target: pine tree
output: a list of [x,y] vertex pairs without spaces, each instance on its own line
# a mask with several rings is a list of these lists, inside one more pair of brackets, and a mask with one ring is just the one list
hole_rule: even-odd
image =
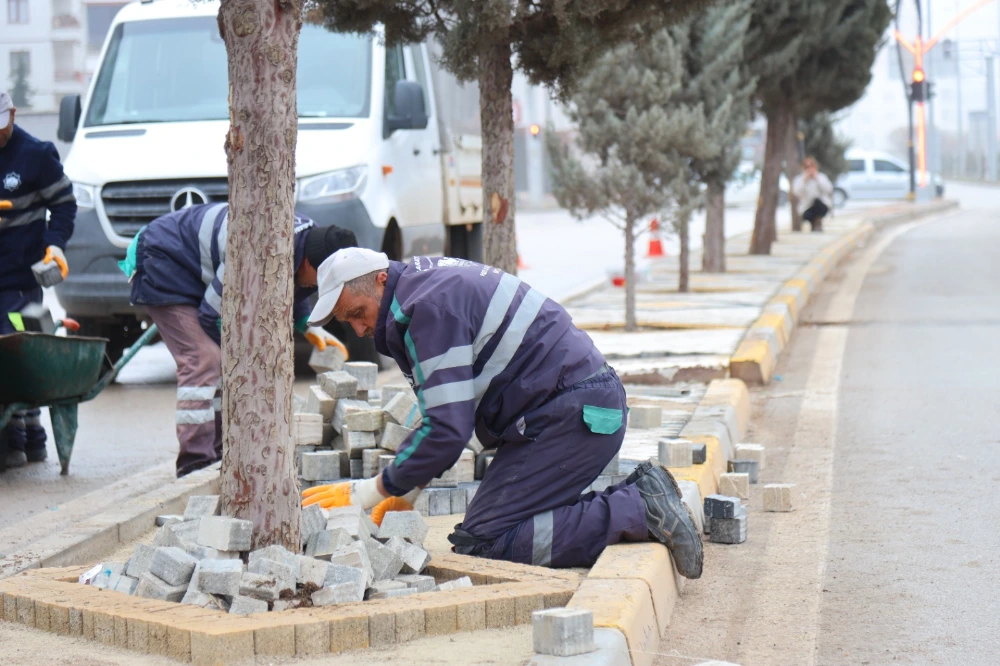
[[479,80],[483,148],[482,179],[484,202],[484,261],[511,273],[516,273],[516,264],[513,155],[513,115],[511,87],[514,64],[535,84],[549,84],[563,99],[581,72],[610,46],[632,40],[640,24],[647,29],[662,27],[681,19],[689,10],[705,4],[708,0],[597,0],[585,3],[547,2],[512,2],[508,0],[412,0],[406,4],[388,0],[316,0],[323,23],[330,29],[366,33],[382,23],[388,44],[416,42],[435,35],[442,47],[441,65],[463,80]]
[[569,146],[561,145],[554,135],[549,136],[549,151],[552,159],[554,193],[560,204],[579,217],[599,214],[623,230],[625,239],[626,331],[636,331],[635,300],[635,240],[645,229],[641,221],[654,214],[669,216],[681,236],[682,250],[680,288],[686,289],[687,222],[698,201],[697,179],[690,167],[691,159],[710,159],[720,151],[712,139],[702,105],[688,104],[683,93],[685,40],[663,29],[649,39],[623,45],[607,53],[595,63],[574,94],[569,116],[578,125],[578,145],[588,160],[586,164],[570,154]]
[[850,141],[834,131],[832,115],[823,111],[803,123],[804,143],[806,154],[816,159],[822,172],[835,182],[839,176],[847,172],[848,166],[845,154],[850,145]]
[[25,109],[30,108],[30,96],[32,93],[29,86],[29,74],[27,64],[23,59],[17,59],[12,66],[10,77],[12,83],[9,93],[15,107]]

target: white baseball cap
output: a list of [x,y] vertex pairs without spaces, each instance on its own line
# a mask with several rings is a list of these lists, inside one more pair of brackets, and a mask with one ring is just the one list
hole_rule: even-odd
[[309,319],[309,325],[322,326],[331,319],[345,283],[375,271],[386,270],[390,264],[386,254],[363,248],[352,247],[339,250],[325,260],[317,269],[319,297]]
[[0,130],[6,129],[10,121],[11,115],[9,111],[15,107],[9,94],[4,91],[0,91]]

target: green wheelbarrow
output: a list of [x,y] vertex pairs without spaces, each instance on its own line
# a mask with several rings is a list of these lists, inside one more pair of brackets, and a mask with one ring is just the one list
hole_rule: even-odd
[[112,382],[120,371],[157,333],[156,325],[151,325],[120,359],[103,372],[107,339],[77,336],[62,337],[45,333],[23,332],[0,336],[0,441],[0,472],[7,455],[7,436],[3,429],[16,411],[45,407],[49,409],[53,432],[62,475],[67,476],[78,424],[77,415],[79,403],[91,400]]

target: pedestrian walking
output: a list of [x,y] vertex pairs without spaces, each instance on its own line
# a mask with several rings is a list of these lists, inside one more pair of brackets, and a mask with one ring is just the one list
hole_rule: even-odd
[[802,218],[809,222],[813,232],[821,232],[823,228],[823,220],[832,208],[833,185],[827,176],[819,171],[818,165],[815,159],[809,156],[802,162],[802,173],[795,178],[791,189],[797,200],[798,211]]

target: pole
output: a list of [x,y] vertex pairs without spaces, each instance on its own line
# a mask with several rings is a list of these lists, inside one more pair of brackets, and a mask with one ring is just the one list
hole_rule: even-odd
[[[937,162],[937,140],[938,134],[935,122],[935,112],[936,102],[929,97],[925,103],[928,111],[928,121],[926,131],[926,150],[930,173],[935,174],[939,172],[939,166]],[[932,18],[932,0],[927,0],[926,7],[926,38],[928,43],[933,39]],[[934,59],[932,53],[928,53],[925,68],[926,79],[928,83],[928,90],[930,90],[930,82],[934,81],[933,63]]]
[[987,115],[986,141],[987,161],[987,174],[989,182],[995,182],[997,178],[997,140],[996,117],[996,106],[994,72],[994,57],[990,54],[986,59],[986,81]]
[[962,92],[961,79],[960,44],[956,37],[954,53],[955,69],[956,91],[957,127],[957,135],[958,147],[956,176],[962,179],[965,175],[965,155],[966,147],[963,126]]

